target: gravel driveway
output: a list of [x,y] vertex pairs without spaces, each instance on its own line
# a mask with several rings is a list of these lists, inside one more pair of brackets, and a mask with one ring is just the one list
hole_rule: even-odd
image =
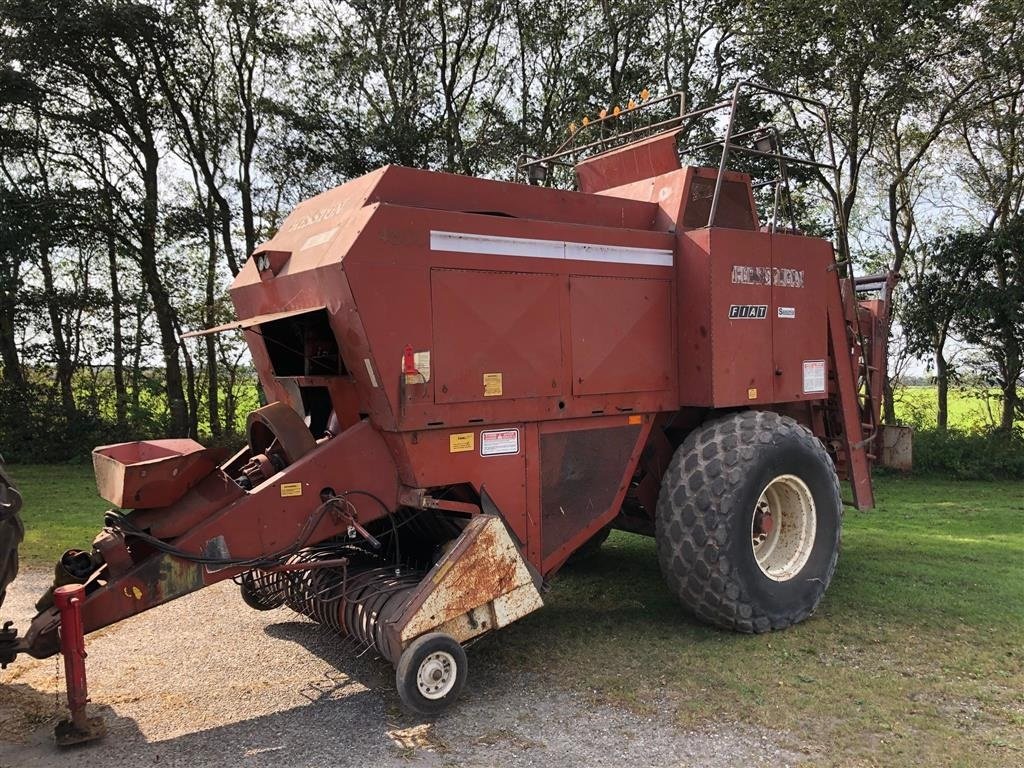
[[[110,732],[104,741],[59,752],[52,742],[52,727],[58,714],[55,692],[64,685],[58,657],[40,661],[21,658],[0,675],[0,768],[123,766],[368,766],[784,766],[800,762],[801,756],[785,750],[754,728],[725,724],[686,732],[672,725],[672,706],[656,707],[667,714],[655,719],[614,707],[595,706],[586,695],[551,688],[538,676],[488,663],[486,644],[469,649],[470,677],[461,701],[445,715],[431,722],[405,714],[399,708],[392,667],[369,654],[354,659],[334,635],[285,609],[261,613],[246,608],[229,582],[210,588],[88,637],[91,714],[103,714]],[[31,603],[45,589],[50,573],[27,569],[13,586],[1,612],[23,629],[32,613]]]

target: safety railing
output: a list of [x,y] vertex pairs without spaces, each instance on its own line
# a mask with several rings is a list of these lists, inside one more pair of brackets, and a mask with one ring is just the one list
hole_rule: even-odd
[[[713,140],[678,148],[679,154],[686,157],[721,146],[719,171],[713,193],[707,226],[715,226],[725,174],[731,156],[742,154],[776,161],[778,170],[775,178],[755,184],[755,189],[773,185],[775,191],[770,227],[774,231],[778,222],[780,208],[784,206],[792,227],[796,230],[796,225],[788,165],[794,164],[831,172],[832,178],[829,193],[836,217],[836,225],[843,231],[839,241],[843,263],[847,260],[845,232],[847,228],[839,198],[840,179],[827,106],[818,100],[744,80],[736,83],[729,98],[699,109],[686,111],[685,94],[677,92],[617,111],[604,111],[600,117],[586,122],[576,130],[552,153],[542,157],[524,159],[518,164],[532,184],[543,184],[552,165],[572,166],[577,158],[584,155],[595,156],[640,141],[673,132],[685,135],[691,126],[715,113],[727,111],[724,134]],[[796,112],[791,108],[794,103],[802,105],[807,113],[820,120],[827,146],[829,162],[783,152],[781,134],[776,125],[762,125],[736,133],[737,114],[743,97],[752,94],[771,95],[788,102],[788,111],[796,124]],[[679,112],[670,117],[621,131],[615,130],[658,106],[679,99]],[[602,132],[597,138],[581,143],[581,137],[596,130]],[[753,146],[737,143],[744,139],[751,140]],[[602,133],[610,124],[613,128],[606,136]]]

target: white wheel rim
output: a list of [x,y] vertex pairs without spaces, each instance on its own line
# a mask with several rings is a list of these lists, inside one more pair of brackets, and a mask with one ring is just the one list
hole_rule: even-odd
[[451,691],[455,684],[457,673],[456,661],[452,655],[444,651],[435,651],[427,656],[421,663],[417,672],[417,686],[420,693],[426,698],[432,700],[441,699]]
[[816,512],[813,498],[807,485],[796,475],[780,475],[769,482],[760,495],[756,504],[751,524],[751,543],[756,562],[764,575],[775,581],[784,582],[793,579],[807,563],[813,550],[816,530]]

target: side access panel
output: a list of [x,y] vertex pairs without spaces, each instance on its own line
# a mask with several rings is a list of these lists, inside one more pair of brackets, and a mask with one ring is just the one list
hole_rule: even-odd
[[562,422],[545,422],[540,425],[539,444],[539,473],[540,529],[542,573],[549,574],[561,566],[569,555],[614,518],[629,487],[638,460],[649,435],[652,422],[647,415],[634,414],[616,417],[608,416]]
[[677,267],[679,319],[679,367],[680,401],[683,406],[724,407],[747,406],[773,402],[772,324],[769,318],[769,308],[772,303],[770,235],[759,232],[720,228],[687,231],[680,235],[681,246]]
[[492,398],[532,398],[563,394],[560,305],[560,278],[556,274],[434,268],[431,272],[435,384],[435,403],[446,403],[480,401]]
[[572,337],[572,389],[575,396],[624,392],[663,391],[674,384],[674,369],[672,357],[671,287],[669,280],[571,275],[569,284]]
[[823,399],[827,397],[828,377],[827,319],[825,301],[826,279],[835,279],[827,270],[834,263],[831,246],[828,242],[814,238],[774,233],[771,237],[772,269],[771,304],[769,308],[774,366],[774,401],[791,402]]

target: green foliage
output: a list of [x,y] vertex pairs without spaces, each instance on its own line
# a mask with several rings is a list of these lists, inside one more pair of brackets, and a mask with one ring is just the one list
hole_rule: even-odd
[[959,480],[1024,480],[1024,422],[1018,420],[1011,431],[999,429],[1001,394],[999,390],[985,387],[959,387],[951,389],[949,395],[949,424],[947,429],[936,428],[936,387],[904,387],[897,393],[896,412],[900,422],[914,428],[912,472],[915,476],[953,478]]
[[1008,433],[1002,430],[972,431],[955,428],[945,430],[931,429],[915,430],[913,441],[913,471],[915,475],[951,478],[962,480],[1024,480],[1024,436],[1019,430]]
[[59,390],[53,384],[29,381],[24,388],[16,388],[6,384],[0,385],[0,447],[6,460],[12,462],[57,462],[80,460],[86,457],[93,446],[115,442],[115,431],[110,424],[80,411],[68,414],[62,409]]
[[918,260],[925,268],[908,289],[900,317],[909,351],[922,356],[931,354],[948,333],[950,326],[962,313],[965,292],[980,279],[983,263],[982,253],[985,236],[972,232],[958,232],[930,240],[919,249]]
[[986,385],[1000,388],[1003,408],[998,425],[1006,432],[1012,428],[1019,402],[1017,391],[1024,373],[1024,216],[1018,216],[993,229],[963,230],[931,240],[919,249],[916,261],[921,268],[907,291],[900,315],[909,350],[917,355],[934,357],[940,384],[955,380],[956,371],[951,369],[945,358],[945,345],[951,333],[977,351],[966,358]]
[[[139,380],[138,403],[129,403],[127,423],[118,426],[109,372],[96,373],[92,378],[79,377],[76,383],[76,399],[89,408],[80,407],[69,414],[62,409],[58,388],[44,375],[33,376],[22,389],[0,381],[0,452],[10,464],[67,462],[88,463],[94,446],[134,440],[163,438],[167,436],[169,417],[161,370],[148,370]],[[244,417],[260,405],[255,379],[250,370],[229,389],[225,385],[220,402],[222,414],[229,398],[233,398],[234,422],[219,436],[213,436],[208,420],[199,420],[197,436],[202,443],[237,447],[243,439]]]

